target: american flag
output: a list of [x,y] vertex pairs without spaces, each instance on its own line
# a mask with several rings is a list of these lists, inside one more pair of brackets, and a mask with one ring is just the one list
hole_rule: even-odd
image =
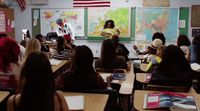
[[17,0],[18,3],[21,9],[21,11],[25,10],[26,0]]
[[73,0],[73,7],[110,7],[110,1],[108,0]]

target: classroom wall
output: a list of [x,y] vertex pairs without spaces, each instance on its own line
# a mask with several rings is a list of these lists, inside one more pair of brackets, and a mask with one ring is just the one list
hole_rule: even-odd
[[[31,9],[34,8],[73,8],[72,5],[72,1],[74,0],[48,0],[48,5],[30,5],[30,0],[26,0],[27,4],[26,6],[26,10],[22,12],[21,11],[17,3],[15,2],[13,3],[11,7],[12,8],[14,9],[15,13],[15,24],[16,28],[15,33],[16,37],[15,37],[17,41],[21,41],[22,39],[21,35],[22,37],[21,29],[29,29],[31,34],[32,32],[31,13]],[[143,0],[110,0],[111,2],[111,7],[142,7],[143,5]],[[200,0],[170,0],[170,7],[191,7],[191,5],[195,5],[200,4]],[[101,41],[95,41],[81,40],[77,40],[75,43],[75,44],[80,45],[85,44],[90,45],[93,51],[95,56],[99,55],[101,43]],[[132,46],[134,43],[134,41],[128,41],[130,42],[125,42],[125,44],[132,53]],[[191,28],[190,26],[189,28],[189,37],[191,34]],[[119,4],[119,1],[129,1],[127,2],[120,2]],[[190,23],[189,21],[189,27],[190,25]]]

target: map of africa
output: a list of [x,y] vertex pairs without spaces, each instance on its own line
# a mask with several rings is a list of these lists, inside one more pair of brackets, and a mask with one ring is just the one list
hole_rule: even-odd
[[120,30],[120,37],[130,37],[130,8],[89,8],[88,11],[88,36],[94,37],[98,37],[102,36],[100,34],[103,29],[103,27],[105,23],[105,21],[110,19],[114,21],[115,22],[115,26]]
[[178,8],[137,8],[136,11],[136,34],[135,39],[138,40],[144,40],[151,41],[152,39],[152,35],[156,32],[160,32],[164,33],[164,34],[166,38],[167,42],[171,42],[176,41],[178,30],[178,15],[179,11]]

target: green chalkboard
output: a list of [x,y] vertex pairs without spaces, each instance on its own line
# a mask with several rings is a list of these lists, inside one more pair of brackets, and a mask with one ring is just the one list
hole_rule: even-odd
[[180,33],[178,34],[183,34],[188,36],[188,32],[189,20],[189,8],[187,7],[181,7],[180,10],[179,19],[181,20],[185,20],[185,28],[180,28]]

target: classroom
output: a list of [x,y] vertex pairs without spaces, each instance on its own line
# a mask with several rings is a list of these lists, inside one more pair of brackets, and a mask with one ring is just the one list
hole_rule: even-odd
[[[44,111],[48,110],[65,111],[78,110],[83,111],[152,111],[161,109],[165,111],[198,111],[200,107],[200,34],[200,0],[0,0],[0,111],[36,111]],[[171,98],[161,104],[161,99]],[[183,101],[188,101],[192,104],[183,104]],[[171,100],[174,97],[180,100]]]

